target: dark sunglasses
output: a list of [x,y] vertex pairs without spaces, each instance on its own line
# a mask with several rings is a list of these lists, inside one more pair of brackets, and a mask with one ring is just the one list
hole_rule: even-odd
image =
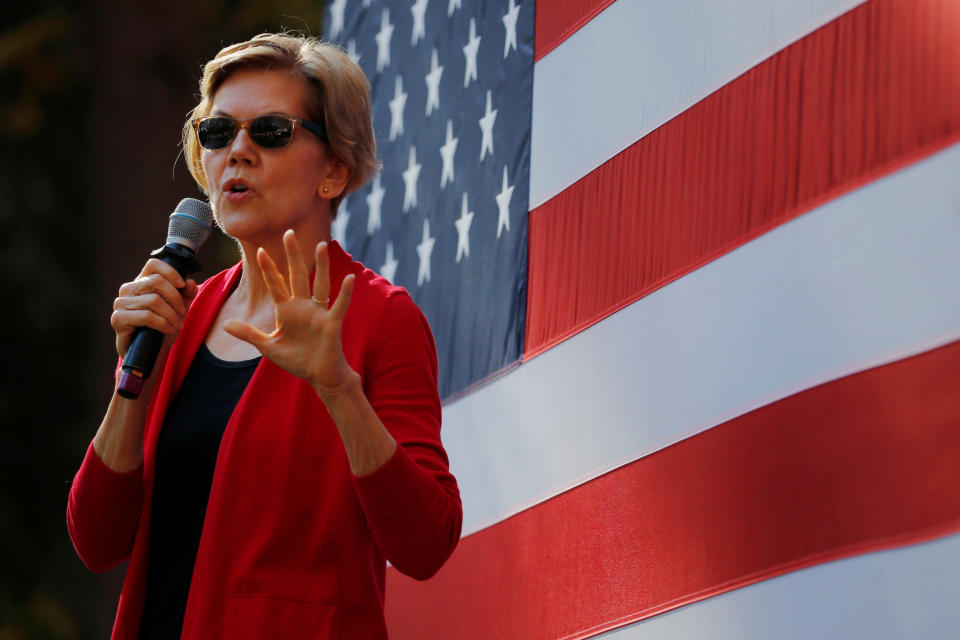
[[232,142],[240,129],[246,128],[249,136],[254,143],[265,148],[278,148],[286,145],[291,141],[298,124],[316,135],[323,141],[327,141],[325,129],[322,125],[303,118],[278,115],[263,115],[252,119],[240,120],[225,116],[209,116],[191,120],[199,143],[204,149],[215,150],[224,148]]

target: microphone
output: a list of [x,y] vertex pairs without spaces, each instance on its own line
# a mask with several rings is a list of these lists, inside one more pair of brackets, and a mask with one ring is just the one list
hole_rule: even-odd
[[[194,255],[209,236],[213,219],[212,209],[208,203],[192,198],[183,198],[170,216],[166,244],[149,255],[174,267],[183,278],[201,268]],[[122,371],[116,391],[123,398],[134,399],[138,397],[144,381],[151,373],[163,341],[163,333],[148,327],[139,327],[134,331],[122,364]]]

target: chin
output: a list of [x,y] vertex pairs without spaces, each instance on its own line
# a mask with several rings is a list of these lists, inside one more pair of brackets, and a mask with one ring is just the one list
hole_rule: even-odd
[[257,235],[263,231],[255,216],[251,220],[251,216],[239,212],[225,211],[221,211],[215,218],[218,225],[225,234],[236,240],[241,241],[252,239]]

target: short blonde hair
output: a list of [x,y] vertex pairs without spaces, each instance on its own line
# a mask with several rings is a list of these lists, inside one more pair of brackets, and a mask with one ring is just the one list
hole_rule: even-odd
[[282,33],[263,33],[247,41],[225,47],[205,65],[200,83],[200,102],[189,114],[183,128],[183,148],[189,170],[199,187],[207,194],[208,184],[201,163],[201,150],[192,126],[192,119],[209,115],[216,92],[231,73],[240,70],[286,70],[306,83],[311,89],[307,113],[308,119],[323,123],[326,128],[330,152],[350,170],[350,179],[343,194],[331,202],[332,215],[336,215],[337,207],[344,196],[365,184],[380,169],[376,157],[376,145],[372,124],[369,83],[361,68],[338,47],[315,38]]

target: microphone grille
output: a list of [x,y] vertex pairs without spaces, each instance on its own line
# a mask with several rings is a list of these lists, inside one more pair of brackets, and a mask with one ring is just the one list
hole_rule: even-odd
[[212,209],[208,203],[194,198],[184,198],[176,207],[169,220],[167,243],[177,243],[188,247],[196,253],[208,237],[211,231],[213,219]]

